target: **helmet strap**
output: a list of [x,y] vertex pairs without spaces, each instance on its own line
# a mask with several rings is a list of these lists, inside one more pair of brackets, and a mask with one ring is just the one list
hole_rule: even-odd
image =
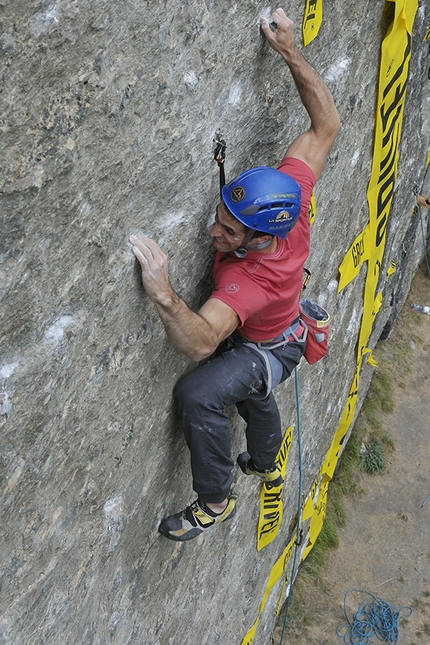
[[249,250],[247,246],[248,244],[251,240],[254,234],[254,230],[249,228],[245,235],[243,239],[240,247],[234,251],[232,252],[239,258],[243,258],[247,256]]
[[[243,258],[247,256],[249,249],[248,244],[251,240],[256,230],[249,228],[243,239],[240,247],[232,252],[239,258]],[[270,245],[272,241],[273,237],[272,238],[264,242],[252,246],[252,249],[259,250],[263,249]]]

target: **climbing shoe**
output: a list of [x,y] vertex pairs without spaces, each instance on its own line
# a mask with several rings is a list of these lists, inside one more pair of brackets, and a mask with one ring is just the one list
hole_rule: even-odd
[[170,539],[177,541],[187,541],[193,539],[213,526],[233,517],[236,511],[235,506],[237,495],[230,494],[226,507],[222,513],[217,514],[204,504],[197,500],[183,511],[163,519],[158,529],[161,534]]
[[269,487],[278,487],[284,482],[279,468],[275,465],[269,469],[259,469],[255,466],[249,453],[245,452],[240,454],[237,459],[237,462],[243,472],[248,475],[256,475]]

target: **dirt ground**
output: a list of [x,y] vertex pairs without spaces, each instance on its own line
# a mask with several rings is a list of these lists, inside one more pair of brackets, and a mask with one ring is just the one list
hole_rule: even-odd
[[[358,470],[355,475],[360,493],[344,497],[346,525],[338,529],[339,547],[328,551],[320,583],[305,573],[299,575],[293,589],[293,598],[297,584],[297,602],[292,602],[282,644],[307,645],[342,645],[343,639],[336,634],[337,627],[345,622],[344,597],[349,589],[367,590],[398,609],[404,606],[413,607],[412,615],[399,621],[399,645],[428,645],[430,641],[430,387],[430,316],[410,309],[410,302],[430,306],[430,279],[425,264],[418,272],[396,327],[388,340],[379,342],[374,354],[377,360],[384,363],[393,379],[394,411],[381,417],[385,434],[392,440],[395,449],[385,456],[386,466],[382,474],[370,475]],[[349,595],[348,609],[354,613],[365,598]],[[274,645],[280,645],[281,630],[278,626],[274,636]],[[382,642],[373,636],[371,643]]]

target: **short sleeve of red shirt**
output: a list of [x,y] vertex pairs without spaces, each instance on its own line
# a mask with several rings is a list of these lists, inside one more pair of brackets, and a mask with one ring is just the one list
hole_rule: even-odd
[[277,169],[290,176],[298,182],[301,187],[301,216],[305,210],[308,215],[309,205],[313,189],[316,183],[316,179],[314,174],[310,167],[304,162],[293,157],[285,157]]
[[278,245],[275,252],[267,255],[251,253],[245,258],[238,259],[233,254],[227,258],[219,251],[216,256],[213,275],[216,288],[211,295],[229,305],[237,314],[240,320],[239,329],[244,335],[257,341],[279,335],[298,314],[298,299],[302,283],[303,265],[309,253],[310,234],[309,229],[309,204],[316,180],[312,170],[303,162],[291,156],[283,159],[278,169],[295,179],[301,187],[301,209],[298,221],[285,240],[278,239]]

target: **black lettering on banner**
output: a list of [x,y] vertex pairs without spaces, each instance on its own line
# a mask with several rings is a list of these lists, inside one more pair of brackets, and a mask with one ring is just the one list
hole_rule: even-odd
[[[391,138],[391,144],[389,149],[386,155],[381,162],[380,167],[380,171],[381,173],[378,180],[378,183],[383,180],[390,171],[394,165],[396,156],[396,151],[398,140],[398,135],[393,139],[392,135],[396,125],[401,112],[402,106],[399,106],[399,108],[394,118],[393,117],[392,127],[390,127],[389,137],[385,136],[383,140],[383,147],[386,147]],[[398,126],[396,129],[396,134],[398,134]]]
[[278,511],[277,513],[271,514],[275,516],[273,520],[265,522],[261,528],[260,533],[260,539],[261,539],[263,535],[272,531],[279,523],[280,515]]
[[321,499],[320,499],[315,508],[316,513],[317,515],[324,514],[326,505],[327,499],[328,490],[326,488],[322,493]]
[[277,511],[265,513],[263,517],[265,521],[271,522],[279,519],[280,518],[280,514],[278,510],[275,510]]
[[318,488],[319,483],[320,481],[321,473],[320,471],[311,489],[310,494],[311,499],[314,500],[315,498],[316,492]]
[[353,259],[354,268],[357,268],[361,263],[361,259],[364,254],[364,238],[362,237],[352,248],[351,250]]
[[378,187],[377,214],[376,247],[380,246],[385,237],[388,214],[387,208],[391,202],[395,184],[397,149],[399,144],[400,126],[399,121],[403,106],[403,100],[407,84],[407,79],[402,83],[400,79],[411,52],[411,36],[407,34],[407,42],[402,61],[390,82],[384,89],[383,94],[384,101],[394,85],[398,82],[393,98],[388,106],[383,102],[380,108],[380,113],[382,125],[382,149],[389,145],[389,149],[380,165],[380,172],[377,183]]
[[354,412],[355,407],[356,403],[357,402],[353,400],[358,396],[358,389],[355,389],[348,394],[347,401],[348,399],[347,407],[348,411],[347,413],[347,417]]
[[286,458],[287,451],[287,447],[283,445],[282,444],[278,455],[278,463],[280,467],[284,462]]
[[385,236],[388,212],[384,212],[391,201],[394,189],[395,179],[395,170],[394,166],[395,156],[395,151],[399,142],[399,127],[396,131],[396,136],[393,142],[393,156],[390,165],[392,171],[390,175],[383,184],[379,186],[378,195],[377,214],[378,223],[375,242],[377,247],[381,244]]
[[[310,0],[308,7],[308,11],[315,10],[316,10],[316,8],[318,0]],[[310,20],[311,20],[315,19],[316,15],[316,13],[312,13],[312,14],[307,15],[305,20],[305,24]]]
[[412,38],[408,32],[406,32],[408,41],[406,47],[402,63],[399,67],[389,84],[385,88],[383,94],[384,99],[388,93],[391,89],[395,82],[401,75],[406,61],[411,51],[411,42]]
[[[379,183],[385,179],[385,178],[391,171],[395,163],[397,142],[398,138],[396,136],[395,140],[391,139],[391,144],[389,149],[386,155],[382,161],[380,165],[380,171],[383,173],[379,175],[378,182]],[[393,123],[396,124],[397,120]],[[381,171],[385,168],[384,172]]]
[[290,546],[290,547],[286,553],[285,554],[283,562],[283,569],[284,571],[286,567],[290,558],[294,547],[294,543],[293,542]]
[[[401,112],[403,106],[399,106],[395,115],[391,123],[390,127],[388,131],[385,135],[382,141],[382,147],[386,146],[392,134],[394,127],[395,127]],[[381,165],[381,171],[383,167],[383,166],[382,162]],[[405,86],[406,88],[406,83]]]
[[264,495],[264,499],[263,506],[265,509],[268,508],[272,508],[276,507],[281,501],[282,491],[281,489],[279,492],[274,492],[265,490]]
[[399,85],[396,89],[395,95],[392,103],[387,108],[386,112],[384,112],[384,102],[381,106],[381,117],[383,125],[383,129],[385,131],[388,119],[392,112],[398,105],[402,99],[407,87],[407,78],[402,86]]
[[278,491],[270,491],[265,487],[264,491],[263,508],[263,519],[264,523],[259,532],[259,539],[261,539],[263,535],[272,531],[279,525],[281,518],[281,514],[279,509],[282,502],[282,488]]
[[281,446],[277,461],[280,468],[282,468],[282,467],[286,460],[288,455],[289,449],[292,443],[292,434],[293,433],[289,432],[285,439],[285,440]]
[[[392,173],[384,183],[380,186],[378,194],[378,219],[382,215],[388,203],[391,199],[394,188],[394,180],[395,170],[393,169]],[[384,217],[386,217],[386,213],[384,213]],[[385,193],[388,193],[384,196],[384,195]]]

